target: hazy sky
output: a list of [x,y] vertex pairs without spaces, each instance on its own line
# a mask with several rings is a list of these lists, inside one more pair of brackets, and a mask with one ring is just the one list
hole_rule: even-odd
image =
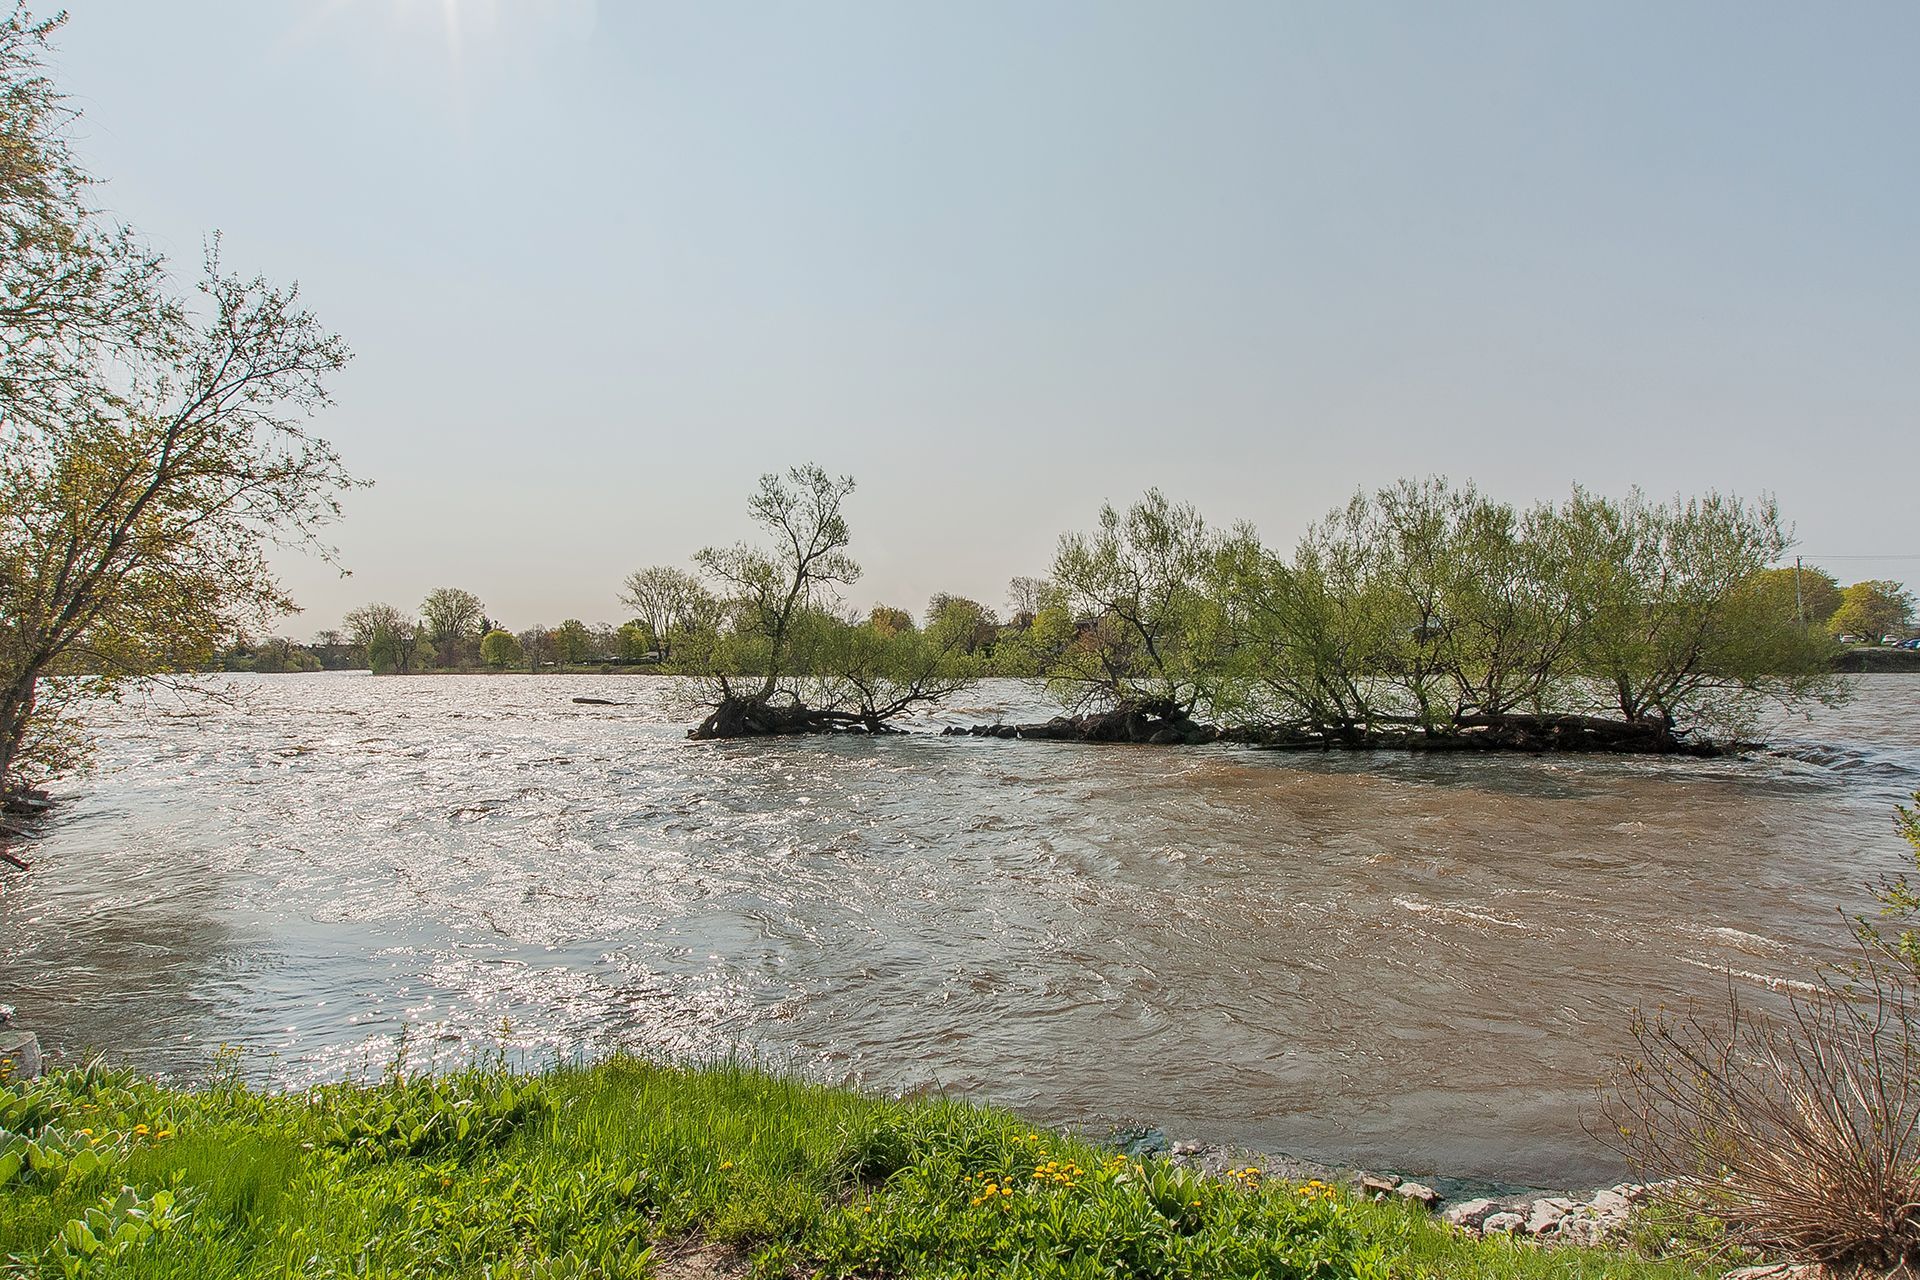
[[[190,269],[206,232],[223,229],[229,266],[292,280],[357,352],[319,429],[375,488],[352,496],[335,536],[351,579],[293,554],[277,561],[307,612],[286,626],[303,637],[369,598],[412,606],[434,585],[467,586],[509,623],[617,620],[621,576],[745,534],[744,498],[759,472],[810,459],[859,479],[849,512],[866,578],[851,595],[920,609],[937,588],[999,602],[1010,574],[1044,572],[1057,534],[1156,484],[1222,521],[1247,517],[1278,545],[1357,487],[1439,472],[1517,500],[1595,489],[1774,491],[1815,556],[1920,556],[1920,75],[1920,8],[1910,4],[1033,3],[651,4],[582,0],[71,0],[58,74],[85,111],[81,146],[115,209]],[[1920,559],[1828,560],[1840,577],[1920,577]]]

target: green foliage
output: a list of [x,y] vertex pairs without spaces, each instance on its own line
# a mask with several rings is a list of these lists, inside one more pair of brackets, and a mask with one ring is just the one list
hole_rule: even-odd
[[202,669],[223,637],[265,626],[292,607],[263,554],[270,541],[315,545],[316,531],[339,513],[338,492],[354,483],[328,445],[306,431],[303,421],[327,402],[325,383],[348,359],[346,347],[299,304],[296,291],[226,273],[213,244],[195,298],[176,295],[162,259],[88,201],[94,182],[70,150],[75,114],[46,74],[47,45],[59,21],[39,23],[18,7],[0,19],[0,220],[8,243],[0,258],[0,677],[0,788],[41,779],[81,763],[85,742],[79,725],[86,701],[158,672]]
[[1841,603],[1828,622],[1828,628],[1835,635],[1856,635],[1869,644],[1880,644],[1885,636],[1900,632],[1914,621],[1914,603],[1912,595],[1904,590],[1901,583],[1887,580],[1868,580],[1848,586],[1842,593]]
[[747,677],[746,699],[766,704],[781,689],[782,679],[808,671],[807,663],[795,660],[795,646],[804,641],[810,618],[837,604],[836,588],[859,580],[860,568],[845,552],[852,536],[841,507],[854,488],[852,477],[832,477],[815,464],[791,468],[785,475],[765,474],[748,503],[750,517],[771,537],[771,549],[742,543],[726,548],[704,547],[695,561],[721,588],[735,620],[726,637],[717,637],[702,656],[704,673],[716,682],[719,702],[734,698],[733,677]]
[[504,630],[496,629],[486,633],[481,639],[479,651],[482,662],[496,669],[504,669],[518,665],[524,657],[520,642],[513,634]]
[[376,602],[348,611],[342,618],[343,627],[355,646],[363,653],[370,669],[376,674],[407,673],[412,670],[422,635],[420,623],[389,604]]
[[[1122,514],[1110,505],[1102,506],[1098,528],[1092,535],[1062,535],[1051,575],[1066,608],[1088,620],[1087,635],[1062,650],[1047,671],[1048,686],[1069,705],[1154,706],[1187,712],[1214,702],[1229,671],[1222,593],[1217,589],[1220,563],[1231,555],[1229,540],[1210,529],[1192,505],[1174,505],[1156,488]],[[1251,534],[1237,530],[1234,540],[1249,540]]]
[[1812,627],[1824,629],[1842,604],[1842,591],[1833,575],[1813,566],[1792,566],[1768,569],[1754,576],[1753,588],[1769,611]]
[[[1855,930],[1860,939],[1875,950],[1897,959],[1920,974],[1920,895],[1920,891],[1908,874],[1903,873],[1880,885],[1876,893],[1881,909],[1878,919],[1862,917],[1856,921]],[[1894,818],[1895,831],[1910,845],[1912,861],[1920,868],[1920,791],[1913,795],[1914,807],[1897,806]]]
[[322,1143],[353,1161],[372,1163],[427,1157],[462,1160],[500,1144],[522,1125],[550,1110],[539,1081],[515,1080],[504,1075],[470,1072],[447,1078],[394,1078],[375,1091],[345,1085],[312,1091],[307,1097]]
[[743,1272],[834,1276],[1245,1277],[1374,1280],[1385,1275],[1687,1278],[1687,1270],[1584,1249],[1545,1250],[1470,1241],[1404,1206],[1367,1204],[1330,1187],[1269,1182],[1252,1169],[1215,1181],[1157,1161],[1135,1162],[992,1111],[946,1101],[895,1103],[725,1065],[694,1069],[621,1059],[524,1078],[489,1067],[428,1080],[401,1076],[292,1094],[256,1093],[230,1080],[200,1093],[174,1089],[100,1066],[0,1088],[0,1119],[35,1138],[90,1130],[100,1162],[81,1173],[15,1180],[0,1197],[0,1254],[10,1275],[222,1280],[294,1275],[644,1277],[690,1237],[733,1251]]
[[552,645],[556,660],[563,664],[572,665],[584,662],[593,655],[593,639],[591,630],[579,619],[566,619],[552,632]]
[[866,625],[877,634],[883,636],[890,636],[915,630],[915,623],[911,614],[905,610],[883,605],[875,605],[870,612]]
[[467,662],[473,645],[481,636],[485,619],[484,606],[477,596],[459,588],[441,587],[430,592],[420,606],[426,638],[435,646],[437,660],[441,666],[459,666]]
[[1567,502],[1521,510],[1433,478],[1359,495],[1312,527],[1288,559],[1262,546],[1249,528],[1213,532],[1195,511],[1152,491],[1124,515],[1105,507],[1096,533],[1063,537],[1052,578],[1072,619],[1043,608],[1011,647],[1040,666],[1055,693],[1072,706],[1154,705],[1268,728],[1369,741],[1381,735],[1455,733],[1544,717],[1613,715],[1659,735],[1698,726],[1739,731],[1763,697],[1791,704],[1839,696],[1828,639],[1779,606],[1778,582],[1765,571],[1786,544],[1776,509],[1719,495],[1655,504],[1636,494],[1619,503],[1577,489]]
[[670,566],[653,566],[630,574],[623,584],[621,599],[638,615],[636,620],[647,627],[664,658],[671,659],[675,642],[681,635],[709,633],[717,623],[717,602],[696,577],[686,571]]
[[651,659],[657,653],[658,643],[652,627],[643,621],[635,620],[621,626],[616,633],[616,643],[617,655],[623,663],[636,663]]

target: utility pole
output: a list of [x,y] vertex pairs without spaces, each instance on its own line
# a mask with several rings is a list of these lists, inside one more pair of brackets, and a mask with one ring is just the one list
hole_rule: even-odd
[[1802,588],[1802,558],[1796,555],[1795,569],[1796,613],[1804,632],[1807,625]]

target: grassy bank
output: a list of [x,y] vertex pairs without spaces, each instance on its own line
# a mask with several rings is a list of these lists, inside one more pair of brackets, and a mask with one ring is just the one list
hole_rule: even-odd
[[1005,1113],[943,1101],[895,1103],[724,1066],[694,1070],[621,1059],[529,1077],[493,1070],[266,1095],[232,1081],[189,1092],[96,1066],[0,1089],[0,1251],[10,1275],[175,1278],[315,1276],[610,1277],[739,1275],[1313,1277],[1692,1277],[1684,1266],[1588,1250],[1470,1241],[1408,1206],[1364,1203],[1335,1188],[1267,1183],[1254,1171],[1212,1181],[1160,1162],[1141,1163],[1025,1125]]

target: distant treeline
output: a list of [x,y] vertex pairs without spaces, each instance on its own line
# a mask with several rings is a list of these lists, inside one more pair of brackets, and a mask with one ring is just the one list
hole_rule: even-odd
[[569,622],[512,633],[492,621],[473,594],[448,587],[429,593],[417,615],[379,603],[358,609],[310,646],[250,646],[254,670],[359,664],[378,671],[626,665],[700,677],[711,690],[708,734],[883,728],[908,709],[941,701],[984,675],[1036,678],[1076,717],[1140,713],[1154,730],[1215,721],[1244,736],[1364,744],[1525,731],[1514,742],[1534,745],[1541,725],[1622,725],[1669,744],[1690,732],[1738,733],[1764,701],[1791,706],[1838,696],[1832,672],[1841,637],[1883,640],[1912,626],[1913,601],[1895,582],[1840,585],[1818,568],[1775,568],[1789,542],[1776,505],[1717,494],[1657,501],[1636,492],[1616,500],[1576,488],[1565,500],[1520,508],[1443,480],[1407,481],[1356,497],[1324,517],[1287,553],[1265,546],[1249,525],[1211,526],[1198,511],[1152,491],[1125,510],[1104,506],[1093,530],[1063,534],[1049,574],[1012,579],[1004,615],[976,599],[939,593],[918,618],[896,606],[849,614],[838,594],[859,577],[842,508],[854,482],[807,467],[765,478],[749,503],[770,544],[703,550],[691,570],[657,565],[629,575],[621,594],[634,617],[618,627]]

